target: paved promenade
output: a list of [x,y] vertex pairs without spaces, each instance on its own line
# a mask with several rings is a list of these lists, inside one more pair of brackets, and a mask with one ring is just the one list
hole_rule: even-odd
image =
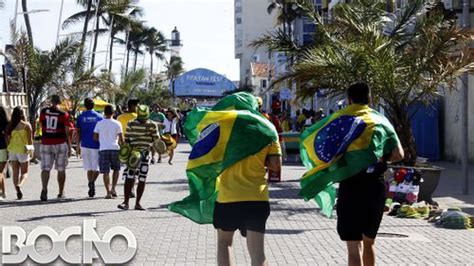
[[[123,186],[119,186],[120,199],[104,200],[105,193],[100,181],[97,187],[97,197],[93,199],[87,198],[87,184],[81,161],[73,158],[67,173],[66,195],[68,200],[60,201],[56,200],[57,188],[55,177],[51,181],[49,192],[50,201],[43,203],[39,201],[40,189],[40,171],[37,165],[30,167],[31,174],[24,187],[24,199],[20,201],[12,200],[15,196],[10,178],[7,182],[9,200],[0,202],[0,226],[14,225],[23,227],[28,232],[39,226],[48,225],[59,231],[70,226],[78,226],[82,224],[83,219],[96,219],[100,236],[111,227],[119,225],[128,227],[138,239],[138,252],[131,265],[214,265],[216,261],[216,235],[212,225],[198,225],[167,210],[167,204],[185,197],[188,193],[185,171],[186,160],[190,149],[188,145],[184,144],[179,147],[174,166],[165,163],[152,165],[143,202],[148,211],[121,211],[116,208],[123,194]],[[339,240],[335,229],[337,221],[320,217],[315,202],[305,202],[297,196],[299,185],[298,180],[304,171],[303,166],[285,166],[283,172],[283,182],[271,185],[272,213],[269,219],[266,241],[266,252],[270,265],[342,265],[347,263],[345,255],[345,245]],[[380,265],[417,264],[474,265],[474,231],[438,229],[425,221],[384,217],[380,237],[377,242],[377,258]],[[472,197],[463,197],[459,195],[461,190],[456,177],[443,176],[438,200],[442,204],[455,205],[473,209]],[[234,248],[237,265],[249,265],[250,261],[246,251],[245,240],[236,234]],[[82,250],[76,239],[68,244],[72,253],[78,253]],[[114,248],[119,251],[123,244],[119,238],[114,244]],[[38,249],[45,249],[46,241],[39,243]]]

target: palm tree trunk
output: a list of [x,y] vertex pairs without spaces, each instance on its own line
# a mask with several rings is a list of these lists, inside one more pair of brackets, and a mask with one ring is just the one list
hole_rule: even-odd
[[129,75],[128,74],[129,63],[130,53],[130,49],[127,49],[126,61],[125,72],[125,76]]
[[27,0],[22,0],[22,9],[24,14],[23,14],[27,31],[29,43],[32,47],[33,45],[33,37],[31,24],[29,19],[27,3]]
[[133,70],[136,71],[138,56],[138,49],[134,51],[134,65]]
[[81,51],[83,51],[85,42],[86,40],[87,33],[89,20],[90,20],[90,12],[92,8],[92,0],[89,0],[87,6],[87,12],[84,23],[81,39]]
[[[93,68],[95,64],[95,59],[98,42],[100,21],[100,17],[98,13],[96,20],[95,31],[95,32],[93,48],[92,52],[91,61],[91,68]],[[98,6],[97,8],[99,8]]]
[[[115,35],[115,33],[112,33],[111,36],[111,38],[109,50],[109,61],[110,59],[109,64],[109,72],[113,71],[112,70],[113,62],[113,43],[115,42],[113,42]],[[113,28],[113,25],[112,26]]]
[[151,58],[150,67],[150,80],[152,79],[153,73],[153,59],[154,55],[152,50],[150,53]]

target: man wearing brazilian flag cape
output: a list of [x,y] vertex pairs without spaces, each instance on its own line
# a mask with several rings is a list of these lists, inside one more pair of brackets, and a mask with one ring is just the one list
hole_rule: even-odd
[[218,240],[218,265],[231,265],[232,242],[234,231],[239,230],[247,239],[252,265],[266,265],[264,250],[264,236],[267,219],[270,213],[268,186],[266,178],[266,169],[281,171],[281,149],[278,140],[278,135],[273,124],[258,112],[258,104],[255,97],[247,93],[237,93],[224,98],[210,110],[196,108],[188,114],[185,124],[185,133],[193,147],[188,161],[187,172],[190,195],[181,201],[173,203],[169,206],[170,210],[178,213],[198,223],[212,223],[217,230]]
[[309,200],[314,198],[321,208],[323,214],[331,216],[336,196],[336,190],[332,185],[339,182],[339,187],[337,205],[337,230],[342,241],[347,241],[349,265],[374,265],[375,261],[374,248],[374,241],[383,216],[385,196],[385,189],[383,177],[388,162],[396,162],[403,159],[403,150],[393,127],[387,119],[374,110],[368,107],[370,100],[370,88],[364,83],[358,83],[348,87],[348,96],[349,106],[320,121],[308,129],[301,135],[300,150],[302,160],[309,171],[302,177],[300,195]]

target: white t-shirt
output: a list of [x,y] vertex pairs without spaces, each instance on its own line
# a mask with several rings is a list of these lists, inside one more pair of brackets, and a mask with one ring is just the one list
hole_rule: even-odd
[[178,119],[177,118],[173,118],[173,120],[171,121],[166,118],[164,121],[164,133],[168,133],[172,135],[178,134],[177,133],[177,123]]
[[104,119],[98,122],[95,127],[94,132],[95,133],[99,134],[100,151],[111,150],[119,150],[120,148],[118,141],[118,135],[122,133],[122,126],[117,120],[104,118]]

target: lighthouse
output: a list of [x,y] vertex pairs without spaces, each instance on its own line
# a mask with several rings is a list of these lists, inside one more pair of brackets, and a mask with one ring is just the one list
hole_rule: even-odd
[[180,51],[182,46],[182,42],[180,37],[180,33],[177,28],[176,25],[174,29],[171,33],[170,48],[171,56],[174,56],[179,57],[180,55]]

